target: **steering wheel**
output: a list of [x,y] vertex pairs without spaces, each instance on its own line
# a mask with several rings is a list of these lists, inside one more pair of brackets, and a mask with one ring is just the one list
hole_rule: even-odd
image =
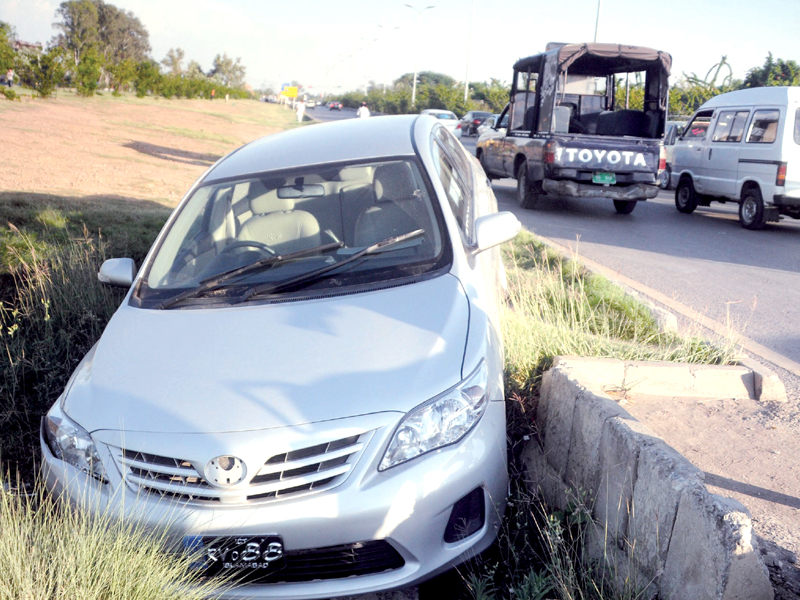
[[219,255],[241,248],[247,247],[254,248],[270,255],[274,256],[278,253],[266,244],[255,240],[238,240],[228,244],[220,251]]

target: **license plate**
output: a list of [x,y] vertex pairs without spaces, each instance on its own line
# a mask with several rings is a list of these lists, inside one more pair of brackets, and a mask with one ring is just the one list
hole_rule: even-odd
[[616,178],[614,173],[602,172],[593,173],[592,179],[593,183],[598,184],[612,184],[612,185],[616,183]]
[[184,549],[196,556],[192,566],[203,570],[209,577],[222,573],[251,572],[259,574],[269,573],[280,569],[285,565],[285,561],[282,538],[276,535],[267,535],[263,536],[235,536],[227,537],[193,536],[184,538]]

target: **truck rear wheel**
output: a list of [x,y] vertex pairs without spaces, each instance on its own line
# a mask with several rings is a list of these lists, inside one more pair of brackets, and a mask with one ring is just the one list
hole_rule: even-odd
[[766,222],[763,199],[758,188],[751,188],[743,193],[741,202],[739,206],[739,217],[741,225],[746,229],[755,230],[760,230],[765,226]]
[[636,208],[637,201],[633,200],[634,201],[618,200],[614,200],[614,205],[617,213],[622,214],[629,214]]
[[527,170],[527,164],[521,163],[518,168],[516,176],[517,180],[517,189],[516,196],[518,204],[525,209],[533,209],[539,200],[541,195],[540,183],[530,181]]
[[675,194],[675,203],[678,211],[685,214],[691,214],[697,207],[698,203],[698,199],[691,179],[683,178],[678,184]]

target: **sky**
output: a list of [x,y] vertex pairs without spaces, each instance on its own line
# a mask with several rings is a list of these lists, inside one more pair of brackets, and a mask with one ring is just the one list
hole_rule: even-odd
[[[598,7],[602,2],[596,41],[649,46],[673,55],[673,82],[685,72],[703,77],[725,54],[736,78],[743,78],[749,68],[762,65],[770,50],[775,57],[800,61],[800,0],[589,0],[505,0],[501,3],[487,0],[408,0],[382,0],[105,0],[135,14],[149,31],[153,57],[160,61],[171,47],[184,48],[187,59],[197,60],[206,71],[217,53],[240,57],[247,70],[247,82],[256,89],[296,81],[313,92],[337,94],[363,87],[371,80],[384,85],[416,69],[442,72],[459,81],[487,81],[492,78],[509,82],[514,61],[541,52],[549,41],[580,42],[593,41]],[[47,43],[56,33],[52,26],[59,0],[0,0],[0,20],[15,25],[19,40]]]

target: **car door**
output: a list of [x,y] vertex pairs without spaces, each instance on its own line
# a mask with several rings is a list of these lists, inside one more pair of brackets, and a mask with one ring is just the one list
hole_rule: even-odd
[[704,193],[704,173],[703,153],[705,149],[708,130],[714,114],[714,110],[703,110],[697,112],[684,130],[683,134],[676,143],[674,153],[674,164],[673,171],[680,174],[687,173],[691,175],[695,189],[699,192]]
[[709,141],[703,151],[703,163],[705,175],[704,188],[706,193],[716,196],[725,197],[733,199],[737,197],[737,173],[745,125],[750,114],[750,110],[746,108],[726,109],[718,111],[713,124],[713,129]]

